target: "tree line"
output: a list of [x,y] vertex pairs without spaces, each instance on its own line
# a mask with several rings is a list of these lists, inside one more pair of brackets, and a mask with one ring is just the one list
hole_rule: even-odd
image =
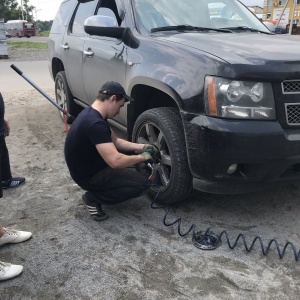
[[[9,20],[19,20],[23,19],[33,23],[34,19],[34,13],[36,9],[36,7],[32,5],[29,4],[29,0],[23,0],[23,13],[22,10],[20,5],[19,5],[17,0],[0,0],[0,18],[3,18],[5,23]],[[49,31],[51,27],[52,23],[52,21],[43,21],[37,20],[36,24],[36,28],[40,31]]]
[[19,20],[24,19],[28,21],[33,21],[33,13],[35,9],[35,7],[29,4],[29,0],[23,0],[23,12],[21,7],[18,3],[17,0],[0,0],[0,17],[3,18],[6,23],[9,20]]

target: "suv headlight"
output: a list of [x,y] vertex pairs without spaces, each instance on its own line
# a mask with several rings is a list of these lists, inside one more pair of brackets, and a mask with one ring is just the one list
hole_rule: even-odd
[[262,119],[275,120],[275,105],[272,87],[270,83],[243,81],[232,80],[219,77],[206,76],[205,81],[205,106],[207,115],[224,118],[243,119]]

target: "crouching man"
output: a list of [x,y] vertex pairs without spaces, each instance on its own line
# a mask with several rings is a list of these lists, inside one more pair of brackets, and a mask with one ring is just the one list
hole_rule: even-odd
[[92,218],[97,221],[107,220],[108,216],[102,209],[102,204],[109,205],[119,203],[138,196],[146,190],[149,186],[150,181],[143,175],[126,167],[143,162],[146,162],[152,159],[151,155],[147,152],[135,155],[126,155],[120,152],[132,152],[150,149],[156,154],[157,150],[154,146],[130,142],[117,137],[111,129],[107,120],[116,116],[125,102],[133,100],[126,94],[124,89],[119,83],[111,81],[104,84],[93,104],[82,111],[73,123],[68,133],[65,144],[65,159],[72,178],[81,188],[87,191],[82,197],[84,202],[87,207]]

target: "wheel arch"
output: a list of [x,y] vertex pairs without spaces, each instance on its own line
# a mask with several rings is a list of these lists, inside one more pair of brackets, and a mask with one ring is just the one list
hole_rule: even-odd
[[134,125],[138,117],[144,112],[148,110],[153,108],[166,107],[173,107],[179,110],[182,106],[182,100],[178,94],[171,87],[160,81],[155,80],[147,78],[139,78],[132,82],[128,89],[129,93],[134,100],[127,108],[127,129],[128,139],[132,139],[132,133]]
[[62,61],[58,58],[54,57],[53,59],[52,57],[51,68],[51,69],[53,80],[55,80],[57,73],[59,73],[61,71],[65,71],[65,69]]

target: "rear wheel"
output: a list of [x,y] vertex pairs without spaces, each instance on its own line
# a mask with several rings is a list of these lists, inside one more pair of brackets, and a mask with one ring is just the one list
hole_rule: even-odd
[[[65,73],[64,71],[60,71],[56,76],[55,81],[55,91],[56,101],[59,106],[66,111],[75,118],[76,118],[79,113],[82,109],[80,106],[75,103],[74,98],[69,88]],[[67,123],[69,124],[73,123],[71,119],[67,117]],[[63,112],[59,111],[61,118],[64,119]]]
[[[152,186],[149,190],[149,194],[155,198],[159,186],[160,192],[157,200],[162,203],[173,203],[181,201],[188,197],[192,189],[192,177],[189,169],[186,150],[185,140],[181,118],[177,109],[166,107],[149,110],[140,115],[135,124],[133,131],[133,140],[138,143],[153,144],[159,149],[161,156],[160,162],[156,166],[153,182],[156,186]],[[150,175],[150,170],[145,168],[144,164],[138,164],[137,170],[147,175]]]

